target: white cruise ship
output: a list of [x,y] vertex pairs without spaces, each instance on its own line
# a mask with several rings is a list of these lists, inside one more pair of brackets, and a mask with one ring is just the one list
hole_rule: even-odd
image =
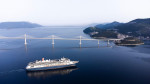
[[26,66],[26,70],[29,71],[45,70],[52,69],[56,69],[68,67],[75,66],[75,64],[79,62],[80,61],[71,61],[70,59],[66,58],[62,57],[64,58],[52,60],[48,59],[49,60],[44,60],[44,58],[41,58],[43,59],[38,61],[37,59],[35,62],[31,62]]

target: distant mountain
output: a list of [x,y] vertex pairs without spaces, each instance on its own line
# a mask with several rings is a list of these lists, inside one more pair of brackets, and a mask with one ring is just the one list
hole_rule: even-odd
[[95,26],[99,24],[100,23],[93,23],[86,26],[89,26],[87,27],[91,26]]
[[29,28],[42,27],[41,25],[33,23],[27,22],[4,22],[0,23],[0,28]]
[[150,36],[150,18],[146,19],[136,19],[129,22],[115,27],[115,29],[118,29],[118,32],[125,34],[129,35],[127,34],[134,36],[144,36],[145,37]]
[[[99,23],[93,23],[84,25],[82,26],[87,28],[88,27],[95,27],[95,26],[100,24],[101,23]],[[101,24],[105,24],[106,23],[102,23]]]
[[150,24],[150,18],[146,18],[148,19],[136,19],[129,22],[130,23],[139,23]]
[[119,25],[123,24],[124,23],[120,23],[116,21],[115,21],[111,23],[101,24],[94,26],[97,28],[108,29],[112,29]]
[[[94,27],[90,27],[86,28],[83,32],[87,34],[92,34],[90,33],[94,34],[91,32],[100,32],[96,34],[98,35],[95,34],[94,36],[102,36],[104,37],[107,36],[105,37],[109,36],[110,38],[110,35],[106,35],[105,36],[100,34],[101,30],[102,31],[106,34],[106,32],[109,34],[108,31],[110,31],[110,29],[117,30],[117,32],[123,34],[136,37],[140,36],[145,37],[150,37],[150,18],[146,18],[148,19],[136,19],[131,21],[127,23],[111,22],[113,23],[105,24],[101,24],[97,25]],[[112,30],[111,34],[113,32]]]

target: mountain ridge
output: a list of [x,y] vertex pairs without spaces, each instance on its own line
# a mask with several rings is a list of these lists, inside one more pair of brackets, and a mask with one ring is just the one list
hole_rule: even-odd
[[[137,19],[130,21],[126,23],[124,23],[114,22],[103,25],[100,24],[100,26],[89,27],[82,31],[85,32],[83,33],[90,34],[92,32],[98,32],[96,31],[100,32],[102,28],[105,33],[107,31],[105,30],[110,30],[114,29],[112,30],[117,30],[117,32],[122,34],[132,36],[137,37],[141,36],[147,38],[145,37],[150,37],[150,18],[145,18],[147,19]],[[97,36],[101,36],[99,35],[94,35]]]
[[1,29],[10,28],[8,29],[15,28],[29,28],[42,27],[42,25],[34,23],[23,21],[19,21],[17,22],[2,22],[1,21],[0,26]]

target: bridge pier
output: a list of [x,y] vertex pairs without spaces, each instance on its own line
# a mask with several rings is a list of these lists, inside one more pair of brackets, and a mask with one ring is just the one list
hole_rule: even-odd
[[27,43],[26,38],[26,34],[24,35],[25,39],[24,38],[25,42],[24,44],[26,45]]
[[82,36],[80,36],[80,40],[79,44],[81,45],[82,44],[81,40]]
[[100,44],[98,39],[98,46]]
[[98,39],[98,47],[99,49],[99,44],[100,44]]
[[107,44],[108,46],[110,43],[108,39]]
[[82,36],[80,36],[80,42],[79,43],[81,49],[82,40],[81,42]]
[[27,45],[25,43],[25,50],[27,54]]
[[52,48],[54,48],[54,44],[52,44]]
[[52,35],[52,45],[56,44],[54,42],[55,37],[54,39],[54,35]]

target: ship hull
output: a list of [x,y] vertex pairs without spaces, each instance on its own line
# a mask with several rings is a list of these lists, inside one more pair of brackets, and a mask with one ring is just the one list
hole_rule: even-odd
[[25,69],[28,71],[37,71],[46,70],[55,69],[59,69],[69,67],[75,66],[75,64],[70,64],[72,65],[66,65],[58,66],[46,67],[35,68]]

